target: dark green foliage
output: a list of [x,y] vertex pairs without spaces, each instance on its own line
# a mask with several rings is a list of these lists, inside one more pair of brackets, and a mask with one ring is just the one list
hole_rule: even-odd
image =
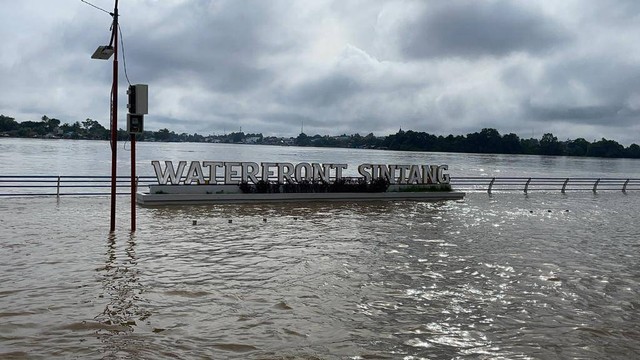
[[625,150],[623,146],[614,141],[602,138],[601,140],[593,143],[588,147],[587,156],[598,157],[617,158],[625,156]]
[[18,128],[19,124],[16,122],[14,118],[9,117],[2,115],[0,115],[0,131],[6,132],[15,130]]
[[280,193],[281,184],[275,182],[271,182],[260,180],[255,184],[250,184],[247,182],[242,182],[238,185],[242,193]]
[[578,139],[567,142],[566,147],[566,155],[571,156],[586,156],[589,148],[590,144],[589,142],[582,138],[578,138]]
[[260,180],[254,185],[244,182],[240,183],[239,187],[242,193],[334,193],[352,192],[356,193],[369,192],[383,192],[387,190],[389,186],[389,182],[383,178],[377,178],[367,183],[363,178],[358,178],[354,179],[340,178],[333,182],[329,183],[322,181],[304,181],[297,183],[289,183],[283,184],[276,182],[269,182]]
[[300,133],[296,139],[295,141],[295,145],[300,146],[307,146],[311,145],[311,141],[309,137],[305,134],[304,133]]
[[372,180],[369,184],[369,192],[385,192],[388,188],[390,184],[388,180],[387,179],[382,177],[378,177],[378,178]]
[[432,184],[430,185],[415,185],[399,189],[399,192],[435,192],[448,191],[452,191],[452,188],[450,184]]
[[269,192],[270,186],[269,182],[262,180],[260,180],[255,186],[255,192],[260,193],[265,193]]
[[245,134],[242,132],[234,132],[229,135],[229,137],[232,143],[239,143],[245,138]]
[[250,184],[248,182],[244,181],[239,184],[239,187],[243,194],[244,193],[250,193],[252,192],[252,188]]
[[550,133],[545,133],[541,139],[539,145],[539,154],[544,155],[562,155],[564,150],[562,144],[558,142],[557,138]]

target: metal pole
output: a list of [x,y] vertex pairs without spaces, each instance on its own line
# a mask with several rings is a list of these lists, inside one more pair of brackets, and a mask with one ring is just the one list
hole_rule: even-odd
[[137,191],[136,172],[136,134],[132,133],[130,136],[131,148],[131,232],[136,232],[136,195]]
[[113,45],[114,49],[113,75],[111,107],[111,148],[112,153],[111,174],[111,207],[110,228],[110,232],[115,232],[116,208],[116,188],[117,166],[117,135],[118,131],[117,122],[118,92],[118,0],[115,0],[114,12],[113,14],[112,37],[114,41]]

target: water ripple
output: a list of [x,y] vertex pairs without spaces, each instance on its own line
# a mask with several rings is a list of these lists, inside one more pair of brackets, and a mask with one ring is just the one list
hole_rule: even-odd
[[[639,249],[633,213],[616,210],[620,202],[637,209],[640,200],[612,195],[595,201],[589,195],[558,198],[508,195],[490,197],[476,193],[463,202],[431,203],[310,204],[139,208],[139,230],[134,236],[121,229],[112,236],[105,235],[108,199],[66,198],[59,202],[51,199],[4,199],[0,211],[5,231],[0,247],[0,358],[41,357],[124,358],[350,358],[355,359],[486,358],[628,358],[640,350]],[[128,208],[121,204],[124,219]]]

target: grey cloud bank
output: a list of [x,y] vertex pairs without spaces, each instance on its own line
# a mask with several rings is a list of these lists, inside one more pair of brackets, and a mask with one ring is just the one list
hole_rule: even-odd
[[[539,1],[471,0],[388,1],[366,0],[270,1],[226,0],[133,0],[119,2],[128,76],[132,82],[150,85],[150,110],[146,125],[149,129],[168,128],[177,132],[219,133],[238,130],[295,136],[303,121],[306,134],[370,133],[385,135],[401,128],[438,134],[463,134],[490,127],[504,133],[514,132],[522,137],[539,136],[550,131],[560,139],[583,137],[590,141],[605,137],[624,144],[639,143],[640,81],[638,41],[640,26],[636,19],[640,3],[621,0],[604,3],[596,0]],[[0,40],[4,44],[0,59],[0,113],[22,120],[38,120],[43,114],[69,122],[92,118],[107,126],[111,64],[89,59],[95,48],[108,42],[110,17],[78,1],[25,0],[5,2],[0,17]],[[120,114],[126,113],[124,71],[120,71]],[[114,1],[94,0],[94,4],[111,10]]]

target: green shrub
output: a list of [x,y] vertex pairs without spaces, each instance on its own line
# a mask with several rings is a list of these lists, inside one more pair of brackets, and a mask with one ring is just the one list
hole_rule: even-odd
[[242,193],[340,193],[349,192],[353,193],[374,192],[385,192],[388,188],[390,184],[386,179],[380,177],[368,182],[362,178],[352,179],[341,178],[330,183],[323,181],[303,181],[296,183],[287,183],[283,184],[276,182],[271,182],[260,180],[255,184],[250,184],[244,181],[238,185]]
[[398,192],[435,192],[452,191],[451,184],[431,184],[429,185],[415,185],[404,187],[399,188]]

